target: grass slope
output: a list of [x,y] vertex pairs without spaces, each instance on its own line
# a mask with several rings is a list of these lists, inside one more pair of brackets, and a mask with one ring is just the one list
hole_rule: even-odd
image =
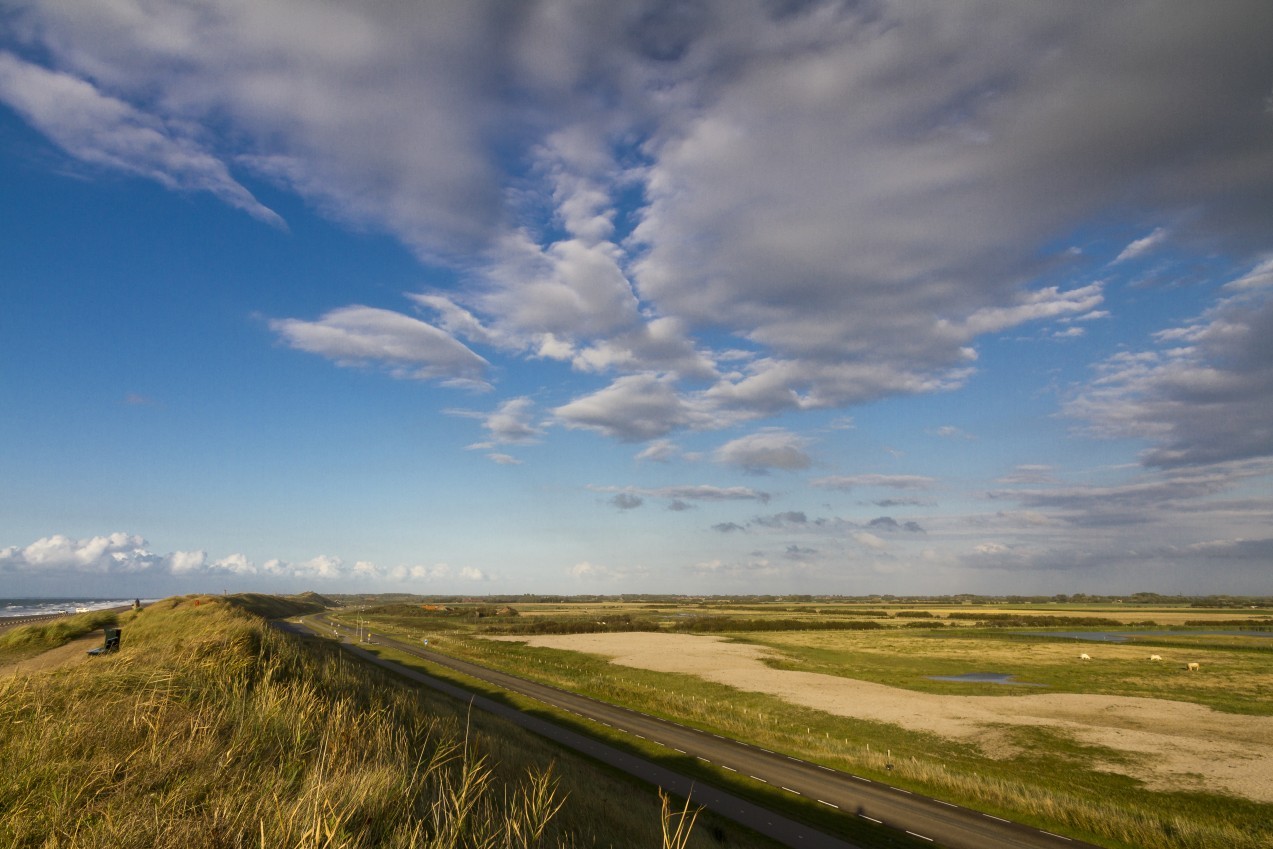
[[[554,750],[487,719],[466,716],[462,705],[431,698],[353,660],[326,640],[302,640],[274,629],[256,613],[298,612],[296,602],[257,597],[192,597],[166,600],[117,618],[125,633],[121,652],[59,671],[0,679],[0,846],[15,847],[406,847],[659,846],[662,825],[658,798],[585,763],[557,758]],[[690,845],[756,847],[712,826]],[[613,832],[596,799],[613,798],[635,822],[621,818]]]

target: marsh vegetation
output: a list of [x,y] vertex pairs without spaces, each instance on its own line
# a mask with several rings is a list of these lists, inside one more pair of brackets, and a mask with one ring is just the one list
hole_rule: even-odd
[[[1106,846],[1217,849],[1268,847],[1273,808],[1267,799],[1209,785],[1202,775],[1181,775],[1175,784],[1156,780],[1145,755],[1073,735],[1063,723],[1023,724],[998,729],[992,749],[969,740],[802,706],[790,698],[733,687],[695,675],[618,665],[593,653],[488,638],[508,631],[497,623],[471,618],[465,628],[433,630],[429,617],[404,617],[385,625],[413,637],[429,634],[439,650],[718,733]],[[1256,719],[1273,715],[1268,695],[1273,684],[1273,640],[1258,631],[1273,619],[1267,610],[1245,617],[1246,635],[1207,634],[1221,618],[1233,620],[1233,609],[1147,604],[1124,607],[1108,604],[1005,606],[969,610],[969,605],[746,604],[738,605],[601,603],[518,605],[518,624],[538,620],[537,634],[553,633],[553,620],[611,622],[625,616],[643,623],[640,631],[707,633],[774,652],[765,662],[774,669],[831,676],[943,697],[1025,698],[1023,690],[987,682],[936,680],[994,669],[1043,686],[1028,692],[1070,696],[1155,700],[1145,706],[1187,703],[1211,710]],[[1096,646],[1038,632],[1057,627],[1094,630],[1114,628],[1134,634],[1128,642]],[[737,778],[703,767],[703,774],[723,783]],[[1185,661],[1199,661],[1206,675],[1185,673]],[[1092,663],[1076,661],[1083,645],[1096,657]],[[1166,656],[1163,663],[1147,662],[1151,652]],[[763,797],[764,788],[742,788]]]

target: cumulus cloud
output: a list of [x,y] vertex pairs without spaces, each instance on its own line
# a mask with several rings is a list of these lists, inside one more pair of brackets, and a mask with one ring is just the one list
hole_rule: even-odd
[[410,316],[384,309],[362,306],[349,306],[330,311],[317,320],[279,319],[270,321],[269,326],[291,347],[326,357],[341,365],[380,366],[396,377],[441,380],[475,386],[484,386],[487,361],[443,331]]
[[530,398],[520,397],[502,402],[497,409],[484,418],[482,426],[490,435],[492,441],[497,444],[527,444],[535,442],[542,436],[543,431],[541,427],[533,422],[534,403]]
[[722,427],[732,421],[703,403],[701,397],[684,395],[678,392],[673,379],[665,375],[637,374],[617,378],[609,386],[556,408],[553,412],[566,427],[590,429],[625,442],[639,442],[661,438],[678,428],[703,429]]
[[573,566],[568,570],[571,577],[581,581],[600,581],[613,582],[635,576],[644,574],[645,570],[639,567],[633,568],[619,568],[585,561],[581,561]]
[[[138,572],[167,569],[171,562],[170,558],[150,552],[145,540],[139,536],[118,532],[112,534],[81,539],[75,539],[59,534],[37,540],[22,548],[15,546],[0,550],[0,569],[8,571],[38,571],[60,573],[73,573],[77,572],[107,574]],[[177,558],[181,567],[186,568],[192,560],[182,555]]]
[[808,468],[812,461],[805,449],[809,443],[808,439],[779,428],[769,428],[730,441],[716,450],[715,457],[717,462],[740,467],[748,472],[762,474],[774,469],[785,470],[798,470]]
[[191,577],[226,575],[245,576],[265,575],[269,576],[330,579],[343,576],[346,571],[341,559],[323,556],[297,563],[274,559],[258,566],[242,554],[237,553],[211,560],[204,551],[153,552],[145,539],[140,536],[117,532],[111,534],[79,539],[58,535],[43,538],[23,547],[13,546],[0,550],[0,571],[57,576],[77,574],[106,575],[140,574]]
[[[10,14],[12,37],[43,66],[6,52],[0,60],[0,96],[73,157],[185,190],[205,191],[266,221],[278,219],[229,174],[226,161],[295,192],[334,219],[392,233],[425,259],[462,268],[466,291],[424,296],[442,328],[406,330],[409,353],[376,353],[376,345],[333,320],[276,327],[288,342],[343,362],[379,363],[406,374],[480,382],[485,363],[456,339],[569,361],[576,369],[617,376],[609,387],[559,408],[562,421],[632,442],[763,415],[959,387],[972,371],[978,337],[1024,324],[1095,315],[1104,295],[1097,283],[1066,289],[1040,282],[1055,263],[1074,260],[1056,237],[1115,207],[1150,234],[1129,244],[1117,259],[1143,255],[1166,237],[1243,256],[1266,247],[1273,168],[1263,119],[1273,67],[1266,44],[1270,10],[1260,1],[1210,5],[1128,3],[1081,9],[1055,3],[1004,16],[978,0],[923,10],[904,3],[604,6],[582,16],[551,0],[508,14],[503,3],[468,0],[437,14],[410,14],[393,4],[324,5],[298,11],[292,2],[184,4],[154,0],[142,15],[127,4],[30,3]],[[653,399],[628,426],[637,385]],[[745,358],[733,373],[721,369],[740,350]]]

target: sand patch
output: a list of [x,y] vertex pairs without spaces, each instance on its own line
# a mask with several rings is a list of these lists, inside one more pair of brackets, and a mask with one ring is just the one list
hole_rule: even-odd
[[51,670],[84,662],[88,660],[87,650],[103,645],[103,632],[99,630],[91,634],[75,639],[68,643],[22,660],[0,663],[0,678],[18,675],[24,675]]
[[888,723],[978,745],[989,757],[1002,757],[1014,751],[1004,727],[1045,726],[1084,744],[1097,745],[1135,756],[1133,764],[1103,764],[1102,768],[1127,774],[1155,789],[1221,792],[1273,804],[1273,717],[1233,715],[1190,703],[1146,698],[1028,692],[1009,696],[950,696],[925,693],[826,674],[781,670],[764,665],[763,658],[781,654],[768,648],[728,642],[722,637],[652,633],[606,633],[497,638],[524,642],[532,646],[578,651],[607,657],[616,664],[654,671],[688,674],[746,691],[761,693],[836,715]]

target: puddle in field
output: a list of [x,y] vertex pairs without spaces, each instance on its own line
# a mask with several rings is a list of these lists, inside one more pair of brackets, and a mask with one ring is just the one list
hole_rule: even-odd
[[1222,636],[1273,637],[1273,631],[1251,630],[1165,630],[1122,632],[1070,631],[1028,632],[1032,636],[1041,636],[1068,639],[1108,642],[1128,642],[1140,637],[1179,636]]
[[1044,687],[1048,685],[1016,681],[1014,675],[1002,673],[978,672],[980,673],[969,673],[952,676],[925,676],[930,680],[972,683],[989,683],[1014,686]]

